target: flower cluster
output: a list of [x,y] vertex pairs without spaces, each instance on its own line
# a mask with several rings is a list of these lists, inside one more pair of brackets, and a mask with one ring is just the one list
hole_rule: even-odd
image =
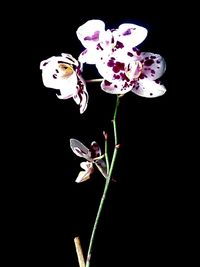
[[165,71],[166,67],[166,63],[162,56],[149,52],[143,52],[139,50],[137,46],[144,41],[147,36],[147,29],[138,25],[127,23],[122,24],[116,29],[105,29],[105,24],[102,20],[93,19],[88,21],[79,27],[76,32],[78,38],[85,48],[80,54],[77,60],[69,54],[62,53],[61,56],[53,56],[41,62],[40,65],[44,86],[60,90],[60,94],[57,98],[64,99],[73,98],[75,102],[79,105],[81,114],[86,110],[88,103],[88,93],[86,89],[86,83],[82,77],[83,67],[84,64],[94,64],[102,78],[101,89],[107,93],[122,95],[130,91],[140,96],[149,98],[156,97],[163,95],[166,91],[165,87],[161,83],[159,79]]

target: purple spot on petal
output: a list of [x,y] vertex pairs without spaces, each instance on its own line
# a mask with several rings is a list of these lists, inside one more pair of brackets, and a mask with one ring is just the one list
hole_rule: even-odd
[[139,77],[139,79],[145,79],[143,78],[148,77],[143,73],[141,73]]
[[113,77],[114,79],[118,79],[119,80],[120,79],[120,75],[114,74]]
[[151,59],[147,59],[146,61],[145,59],[144,65],[149,66],[151,66],[154,62],[155,61]]
[[124,36],[132,34],[131,33],[131,29],[126,30],[123,34]]
[[95,33],[91,36],[87,36],[83,39],[85,40],[90,41],[92,40],[93,41],[98,41],[99,39],[99,31],[95,31],[97,32],[93,32]]
[[104,82],[105,86],[110,86],[112,83],[106,80]]
[[141,53],[139,49],[134,47],[132,49],[139,57]]
[[130,81],[129,78],[124,74],[126,73],[120,73],[121,79],[123,80]]
[[103,49],[100,44],[97,44],[97,50],[100,50],[98,49],[102,50],[103,50]]
[[129,35],[132,33],[132,30],[136,30],[136,28],[129,28],[131,29],[127,29],[123,34],[124,36]]
[[50,62],[45,62],[44,61],[43,66],[45,66]]
[[124,47],[123,43],[122,43],[118,41],[117,42],[115,47],[118,49],[121,48],[122,49]]
[[108,67],[113,67],[114,65],[114,60],[110,59],[107,64]]
[[121,70],[124,70],[124,63],[118,62],[117,61],[113,67],[113,71],[116,73],[117,73]]
[[130,52],[127,53],[128,56],[133,57],[133,54]]

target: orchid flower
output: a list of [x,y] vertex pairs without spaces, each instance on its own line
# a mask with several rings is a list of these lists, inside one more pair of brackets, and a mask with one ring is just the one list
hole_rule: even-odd
[[81,73],[80,63],[74,58],[69,54],[62,53],[61,56],[54,56],[42,61],[40,64],[40,68],[42,71],[42,76],[43,82],[46,87],[60,90],[60,94],[56,96],[60,99],[66,99],[73,98],[76,103],[80,106],[80,112],[81,114],[86,110],[88,102],[88,95],[85,82],[80,73]]
[[123,52],[123,48],[120,48],[120,51],[115,50],[109,58],[99,61],[96,66],[100,74],[104,79],[101,85],[102,90],[108,93],[115,94],[124,94],[130,91],[140,96],[151,98],[156,97],[163,95],[166,91],[165,87],[161,85],[158,79],[162,76],[166,69],[166,64],[164,58],[158,54],[147,52],[141,52],[135,48],[131,50],[127,53],[127,50]]
[[70,146],[72,150],[77,156],[85,158],[88,161],[81,162],[80,167],[85,170],[84,171],[80,171],[75,181],[78,183],[85,181],[89,179],[94,170],[93,164],[95,164],[99,170],[103,175],[106,179],[107,173],[107,168],[105,163],[102,159],[101,149],[100,148],[96,141],[93,141],[90,146],[90,148],[88,148],[79,141],[76,139],[71,138],[73,139],[70,139]]
[[147,35],[147,29],[141,26],[129,23],[125,23],[120,25],[117,29],[109,29],[105,30],[105,23],[102,21],[97,19],[93,19],[88,21],[79,27],[76,32],[78,38],[86,49],[81,53],[79,57],[79,61],[83,63],[94,64],[98,63],[98,61],[102,59],[111,55],[116,49],[125,47],[126,49],[130,49],[138,45],[143,42]]

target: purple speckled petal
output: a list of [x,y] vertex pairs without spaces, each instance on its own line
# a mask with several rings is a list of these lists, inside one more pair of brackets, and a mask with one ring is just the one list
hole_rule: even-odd
[[136,82],[132,90],[132,92],[140,96],[149,98],[153,98],[161,96],[166,92],[166,88],[162,85],[155,81],[145,78],[141,79],[139,79],[138,82]]
[[114,94],[120,94],[118,95],[124,94],[132,90],[133,86],[131,83],[129,83],[122,81],[115,80],[112,82],[110,82],[106,80],[104,80],[101,84],[101,89],[107,93]]
[[112,83],[114,80],[118,80],[118,84],[121,80],[121,86],[126,82],[130,82],[139,77],[142,71],[142,65],[140,61],[136,60],[133,58],[129,58],[129,60],[124,60],[124,62],[122,57],[120,62],[113,57],[111,57],[106,60],[99,61],[96,65],[97,68],[101,76],[106,80]]
[[162,76],[166,69],[166,63],[163,57],[158,54],[154,54],[149,52],[142,52],[139,58],[143,66],[143,71],[141,72],[145,75],[144,76],[152,80],[156,80]]
[[97,62],[96,66],[99,73],[103,78],[111,82],[116,78],[114,78],[115,72],[113,71],[114,65],[116,65],[116,61],[112,58],[107,58],[107,60],[102,60]]
[[86,110],[88,103],[89,96],[87,90],[86,91],[86,86],[85,82],[81,76],[77,75],[78,79],[77,86],[77,90],[76,94],[73,95],[74,101],[75,101],[77,105],[78,104],[80,108],[80,112],[81,114]]
[[138,45],[143,42],[146,37],[148,32],[146,28],[134,24],[124,23],[125,24],[121,24],[117,30],[112,32],[115,40],[116,40],[125,46],[129,47],[133,47],[132,48]]
[[80,114],[81,114],[86,110],[88,103],[88,93],[85,89],[84,91],[82,91],[79,93],[75,95],[73,95],[73,98],[76,103],[80,106]]
[[103,21],[94,19],[88,21],[79,27],[76,32],[78,38],[81,42],[84,47],[86,48],[90,48],[96,46],[99,42],[99,36],[101,32],[105,32],[105,25]]

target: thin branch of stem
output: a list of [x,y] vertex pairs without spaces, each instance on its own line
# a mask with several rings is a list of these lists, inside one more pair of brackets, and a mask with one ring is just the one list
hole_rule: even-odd
[[103,206],[105,202],[106,195],[108,190],[111,179],[114,166],[117,154],[118,149],[117,140],[117,136],[116,117],[119,104],[120,96],[117,95],[116,105],[115,107],[113,119],[113,126],[115,142],[115,146],[113,154],[109,172],[106,181],[104,189],[99,206],[93,228],[90,240],[87,256],[86,263],[86,267],[90,267],[91,258],[94,241],[94,239],[97,227],[102,210]]
[[100,172],[104,177],[105,178],[107,179],[108,176],[106,172],[105,174],[103,170],[98,164],[98,162],[94,162],[94,163]]
[[98,82],[102,82],[104,80],[101,78],[97,79],[95,79],[85,80],[86,83],[91,83]]
[[116,119],[118,108],[120,101],[120,96],[117,95],[117,99],[113,118],[112,122],[113,122],[114,137],[115,146],[117,146],[118,142],[117,135],[116,120]]
[[110,166],[109,165],[108,151],[107,153],[108,149],[108,139],[107,141],[108,136],[107,133],[103,132],[105,140],[105,148],[104,146],[105,152],[105,156],[106,164],[107,174],[108,176]]
[[76,251],[78,259],[79,265],[81,267],[85,267],[85,262],[82,249],[80,241],[80,238],[79,237],[75,237],[74,240]]

